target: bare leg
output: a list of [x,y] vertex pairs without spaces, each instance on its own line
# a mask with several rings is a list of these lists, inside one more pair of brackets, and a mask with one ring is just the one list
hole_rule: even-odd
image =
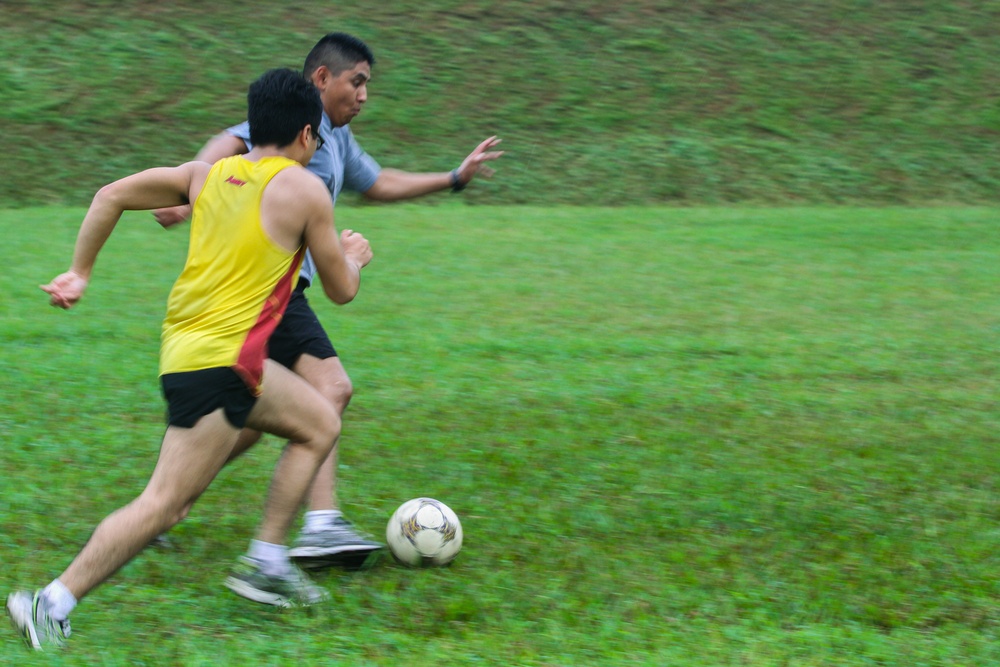
[[[331,357],[322,360],[304,353],[294,365],[294,371],[322,394],[332,405],[338,417],[342,416],[351,399],[353,389],[352,384],[339,358]],[[308,510],[339,509],[336,490],[337,442],[319,470],[311,488],[308,498]],[[258,441],[262,431],[244,427],[228,461],[236,459]]]
[[243,454],[259,441],[263,434],[258,430],[247,428],[243,428],[240,433],[236,443],[233,447],[226,463],[230,463]]
[[[338,416],[342,416],[351,399],[353,390],[352,384],[339,357],[330,357],[322,360],[310,355],[302,355],[294,366],[294,371],[320,392],[334,408]],[[321,510],[338,509],[336,478],[338,447],[336,443],[317,474],[308,496],[308,510]]]
[[247,425],[251,428],[276,434],[290,440],[277,464],[265,507],[264,517],[256,539],[274,544],[284,544],[293,521],[323,461],[329,457],[340,431],[340,418],[327,399],[303,379],[275,362],[268,360],[265,372],[264,390],[249,417]]
[[59,579],[78,600],[122,567],[146,546],[151,539],[173,526],[185,516],[187,511],[218,473],[237,438],[238,430],[228,423],[221,409],[200,419],[192,429],[169,427],[164,437],[158,462],[146,487],[137,499],[105,518],[97,528],[89,541]]

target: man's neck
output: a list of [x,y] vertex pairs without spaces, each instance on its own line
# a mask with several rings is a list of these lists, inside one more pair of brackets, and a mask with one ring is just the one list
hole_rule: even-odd
[[283,157],[302,163],[302,155],[299,155],[294,146],[279,147],[271,146],[256,146],[243,156],[250,161],[255,162],[261,159],[271,157]]

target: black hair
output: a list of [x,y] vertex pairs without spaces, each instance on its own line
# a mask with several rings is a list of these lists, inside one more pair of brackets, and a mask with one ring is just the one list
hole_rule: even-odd
[[291,144],[306,125],[310,125],[315,133],[319,132],[323,109],[319,92],[311,82],[303,78],[297,71],[287,68],[268,70],[250,85],[247,96],[250,142],[255,146],[272,146],[283,147]]
[[308,80],[318,67],[325,66],[335,76],[352,67],[365,60],[371,67],[376,62],[371,50],[361,39],[345,33],[334,32],[328,34],[321,38],[306,57],[303,69],[303,74]]

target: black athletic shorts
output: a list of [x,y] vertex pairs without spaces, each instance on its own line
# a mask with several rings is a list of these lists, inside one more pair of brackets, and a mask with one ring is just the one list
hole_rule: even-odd
[[213,412],[222,407],[228,422],[236,428],[244,428],[249,414],[257,400],[244,381],[231,367],[219,367],[202,370],[161,375],[161,386],[168,405],[168,425],[191,429],[200,418]]
[[268,357],[290,369],[302,354],[309,354],[319,359],[338,356],[329,338],[309,304],[304,292],[309,282],[301,278],[293,292],[282,319],[270,338],[268,344]]

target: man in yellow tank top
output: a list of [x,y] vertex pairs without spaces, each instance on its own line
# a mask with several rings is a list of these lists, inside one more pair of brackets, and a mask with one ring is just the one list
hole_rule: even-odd
[[259,391],[268,338],[281,317],[281,312],[288,300],[305,250],[304,246],[293,253],[273,241],[261,225],[260,200],[265,188],[279,172],[297,163],[285,157],[273,156],[254,161],[225,159],[213,167],[194,206],[187,262],[170,295],[162,332],[161,376],[218,367],[233,368],[256,396]]
[[259,602],[281,606],[316,603],[329,597],[290,562],[285,545],[289,529],[316,472],[340,434],[339,415],[322,395],[301,378],[267,358],[267,340],[287,304],[306,246],[311,250],[327,297],[340,305],[353,299],[359,289],[361,269],[372,259],[367,239],[349,230],[336,234],[331,200],[323,182],[304,168],[318,147],[322,104],[314,86],[292,70],[272,70],[253,83],[248,94],[248,111],[255,147],[250,153],[215,163],[191,162],[178,167],[149,169],[106,186],[98,192],[81,225],[70,270],[43,287],[56,307],[71,308],[83,295],[99,252],[123,212],[194,203],[188,260],[170,295],[161,346],[161,380],[169,415],[158,462],[146,487],[134,501],[105,518],[68,568],[42,591],[16,591],[7,597],[7,611],[15,628],[32,648],[62,644],[70,632],[68,616],[78,601],[140,552],[152,539],[180,521],[224,465],[244,425],[290,439],[274,472],[261,527],[225,585],[238,594]]
[[[325,112],[320,133],[327,141],[307,167],[323,179],[335,204],[342,190],[359,192],[372,201],[388,202],[409,200],[436,192],[463,190],[473,179],[494,173],[489,164],[504,154],[496,149],[500,140],[493,136],[482,142],[451,172],[416,172],[397,169],[383,169],[357,142],[349,125],[366,105],[375,57],[368,45],[356,36],[334,31],[319,39],[303,60],[303,74],[320,90]],[[307,254],[286,313],[270,342],[270,357],[301,376],[320,391],[342,416],[353,395],[352,381],[331,340],[306,296],[314,281],[314,266]],[[337,565],[353,569],[373,563],[384,546],[359,532],[343,513],[338,499],[337,444],[313,482],[301,532],[290,550],[291,558],[309,571]],[[198,153],[196,159],[212,162],[229,156],[246,153],[254,145],[243,122],[213,137]],[[184,206],[154,211],[157,221],[166,228],[190,217],[189,207]],[[261,434],[246,428],[233,452],[238,453],[254,444]]]

